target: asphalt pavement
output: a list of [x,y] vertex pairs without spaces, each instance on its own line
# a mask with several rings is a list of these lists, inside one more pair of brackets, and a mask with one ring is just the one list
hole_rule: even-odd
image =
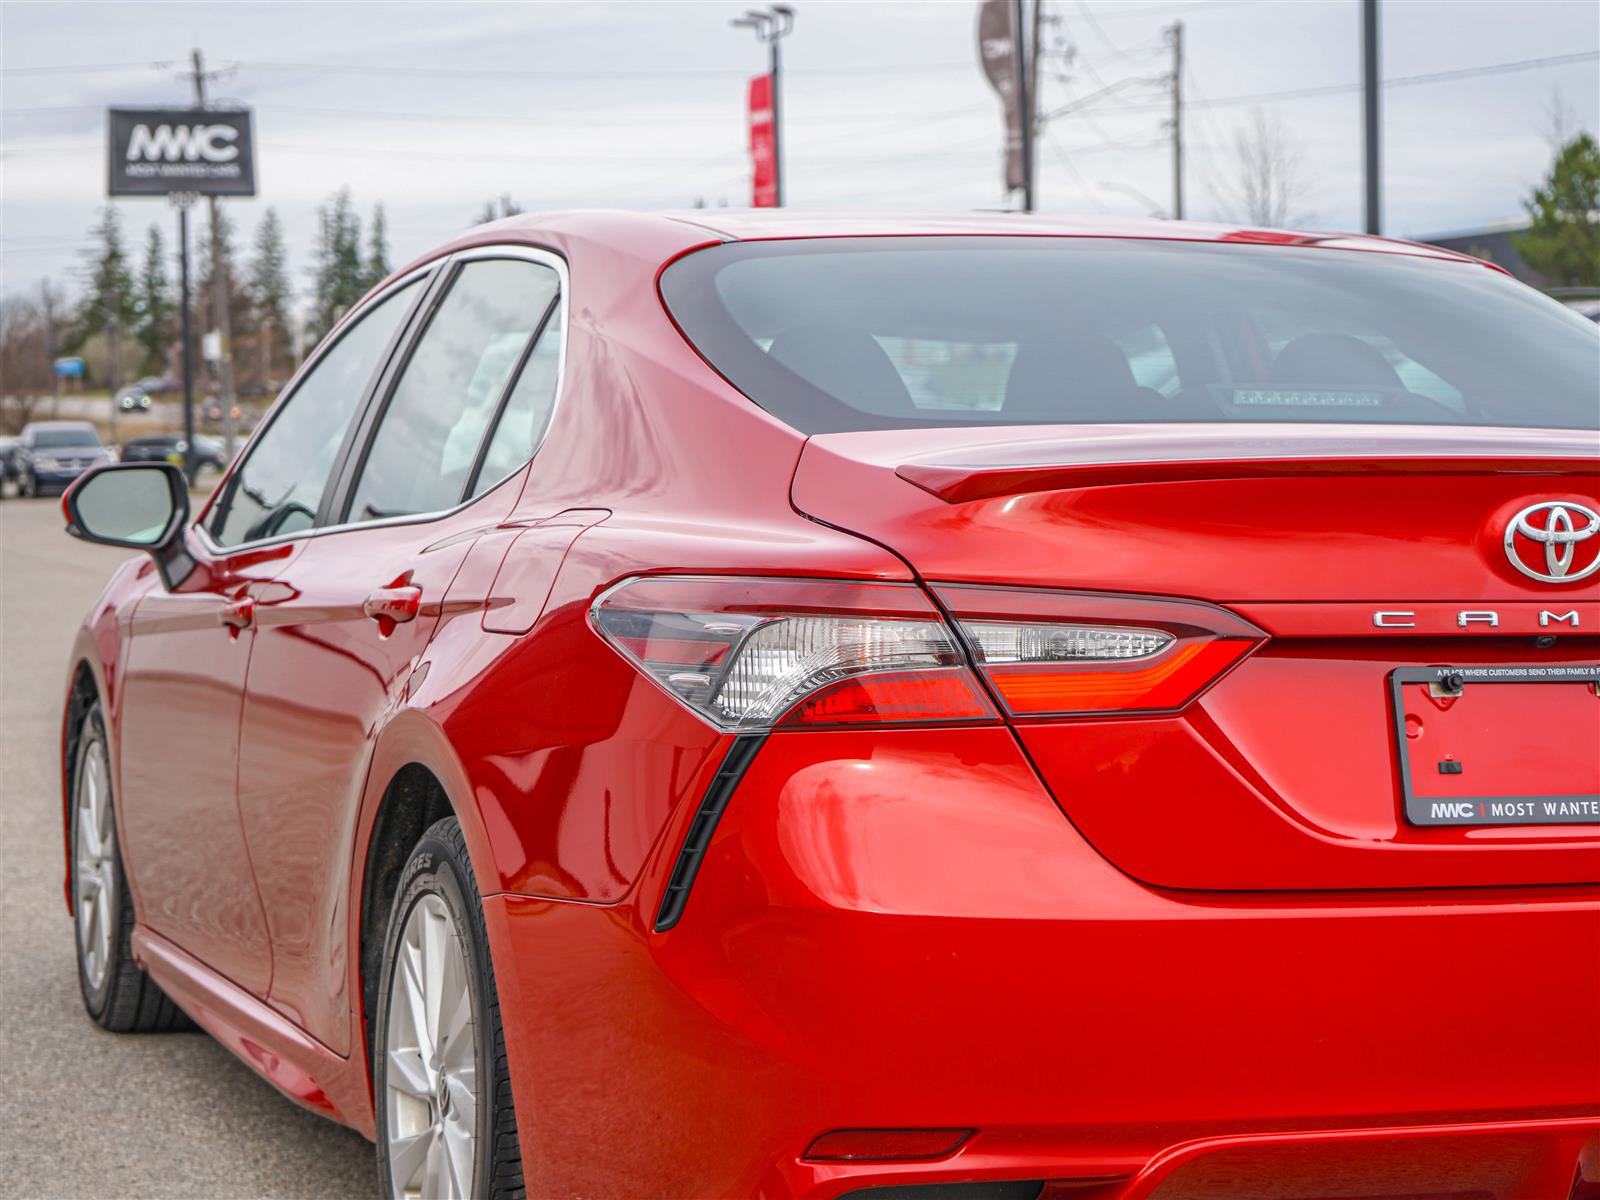
[[[0,936],[0,1175],[6,1195],[30,1198],[253,1197],[361,1197],[376,1194],[372,1147],[361,1136],[295,1106],[205,1034],[115,1035],[99,1030],[82,1010],[75,971],[72,922],[65,908],[57,751],[68,655],[73,632],[124,553],[67,538],[56,499],[24,501],[8,495],[0,503],[0,845],[6,852],[0,878],[4,923]],[[175,786],[181,786],[181,763],[174,763]]]

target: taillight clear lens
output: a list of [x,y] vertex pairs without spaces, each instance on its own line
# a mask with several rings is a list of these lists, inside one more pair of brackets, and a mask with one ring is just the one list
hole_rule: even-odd
[[620,583],[599,598],[591,613],[602,636],[681,701],[721,727],[741,730],[764,729],[779,724],[810,725],[987,720],[997,715],[969,671],[959,642],[920,589],[910,584],[881,584],[772,578],[644,577]]
[[1021,589],[944,585],[935,590],[958,620],[979,667],[1011,714],[1022,717],[1070,716],[1177,711],[1263,642],[1263,632],[1223,609],[1195,602]]

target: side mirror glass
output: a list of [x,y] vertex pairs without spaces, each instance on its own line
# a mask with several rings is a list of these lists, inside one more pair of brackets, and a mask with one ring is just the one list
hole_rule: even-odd
[[169,589],[178,585],[194,566],[182,543],[189,512],[187,485],[181,469],[165,463],[111,464],[87,471],[65,494],[63,501],[69,533],[86,541],[151,552]]

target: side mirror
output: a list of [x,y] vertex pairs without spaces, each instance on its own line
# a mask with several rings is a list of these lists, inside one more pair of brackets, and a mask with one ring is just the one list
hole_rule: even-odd
[[107,464],[84,473],[67,491],[62,499],[69,534],[96,543],[150,552],[169,591],[180,585],[195,566],[186,549],[183,536],[189,513],[187,482],[180,468],[164,463]]

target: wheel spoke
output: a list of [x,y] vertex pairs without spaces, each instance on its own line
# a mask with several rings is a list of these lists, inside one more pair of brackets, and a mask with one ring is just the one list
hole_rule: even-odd
[[[451,980],[450,989],[441,1002],[439,1038],[439,1060],[441,1065],[460,1066],[472,1059],[473,1039],[469,1036],[471,1007],[470,994],[463,980]],[[459,974],[459,968],[449,973]],[[459,967],[455,961],[451,965]]]
[[420,941],[423,951],[421,967],[428,1035],[431,1047],[436,1053],[439,1045],[440,1013],[445,991],[445,972],[448,952],[446,941],[450,934],[445,914],[424,910]]
[[441,1124],[441,1136],[451,1182],[453,1196],[464,1197],[468,1195],[472,1176],[472,1141],[448,1118]]
[[426,1163],[436,1136],[436,1128],[431,1127],[418,1134],[404,1137],[391,1137],[389,1144],[389,1159],[396,1192],[402,1194],[418,1182],[418,1176]]
[[424,1174],[424,1188],[422,1194],[425,1200],[453,1200],[453,1194],[449,1189],[449,1178],[448,1155],[443,1145],[442,1135],[436,1133],[429,1146]]
[[402,974],[401,985],[416,1047],[425,1063],[433,1056],[433,1047],[427,1023],[421,969],[417,960],[420,955],[420,948],[414,949],[402,941],[400,951]]
[[474,1133],[476,1129],[476,1097],[472,1082],[457,1075],[447,1075],[445,1085],[450,1096],[454,1119],[469,1133]]
[[387,1079],[389,1086],[408,1095],[430,1099],[433,1093],[427,1069],[422,1056],[416,1050],[388,1050],[388,1072]]
[[79,840],[78,859],[81,867],[99,859],[103,853],[100,838],[100,830],[90,803],[80,803],[79,808]]

